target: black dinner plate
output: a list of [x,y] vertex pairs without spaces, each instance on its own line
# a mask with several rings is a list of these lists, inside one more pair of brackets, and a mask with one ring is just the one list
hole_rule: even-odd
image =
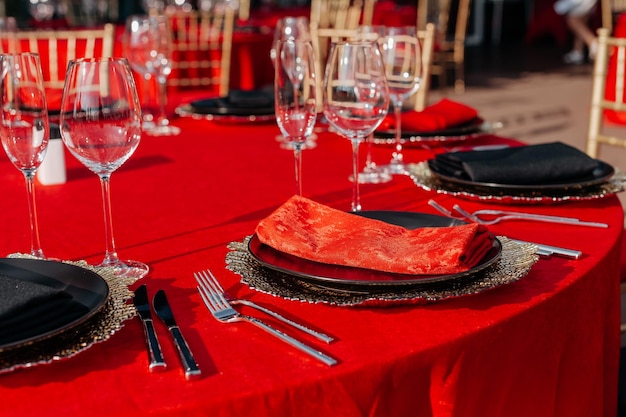
[[[436,275],[422,275],[398,274],[352,267],[320,263],[304,259],[282,252],[262,243],[255,233],[249,241],[248,250],[252,257],[262,265],[270,269],[291,275],[297,278],[326,286],[370,289],[377,287],[403,287],[436,283],[464,278],[483,270],[491,265],[500,258],[502,246],[498,239],[494,239],[493,247],[477,265],[469,270],[460,273]],[[422,227],[448,227],[466,224],[461,221],[441,216],[410,212],[382,211],[365,211],[357,214],[362,216],[383,221],[410,229],[414,229]]]
[[482,188],[501,189],[521,191],[554,191],[565,190],[575,188],[580,189],[597,185],[606,182],[614,175],[615,171],[614,167],[599,160],[596,160],[598,165],[590,175],[574,179],[570,181],[564,182],[540,184],[505,184],[486,182],[481,182],[462,179],[441,173],[433,163],[431,158],[428,162],[428,166],[435,177],[443,181],[459,186],[477,187]]
[[[430,131],[419,131],[403,130],[401,136],[405,141],[414,142],[435,141],[439,142],[444,141],[458,141],[475,135],[484,133],[483,131],[484,119],[477,117],[469,121],[459,125],[449,127],[445,129]],[[374,134],[374,138],[376,142],[393,140],[395,136],[395,130],[377,130]]]
[[265,91],[231,91],[228,96],[199,100],[192,102],[188,105],[190,111],[197,114],[206,115],[231,116],[256,116],[273,115],[275,112],[273,94]]
[[[81,313],[78,317],[74,314],[62,314],[47,326],[41,316],[32,319],[38,323],[38,332],[9,342],[0,344],[0,352],[25,346],[65,332],[86,321],[98,312],[104,306],[109,294],[109,287],[105,280],[99,275],[87,269],[76,266],[54,261],[14,258],[1,258],[0,263],[0,273],[13,279],[31,282],[58,290],[69,300],[80,308]],[[25,321],[24,327],[28,328],[29,321]]]

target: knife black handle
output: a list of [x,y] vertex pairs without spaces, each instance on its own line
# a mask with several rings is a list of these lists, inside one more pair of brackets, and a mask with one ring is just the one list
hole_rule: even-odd
[[164,360],[159,342],[157,338],[153,322],[151,319],[141,320],[144,325],[144,331],[148,348],[149,366],[150,371],[156,371],[165,370],[167,366]]
[[201,372],[191,352],[189,347],[182,334],[178,326],[171,326],[169,329],[173,338],[183,367],[185,372],[185,376],[187,380],[196,378],[200,376]]

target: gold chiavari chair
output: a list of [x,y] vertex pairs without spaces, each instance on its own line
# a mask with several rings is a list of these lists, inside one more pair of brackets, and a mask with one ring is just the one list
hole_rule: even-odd
[[[600,145],[618,146],[626,148],[626,131],[623,137],[605,133],[605,111],[626,112],[625,92],[626,72],[626,38],[617,38],[609,36],[609,29],[602,28],[598,30],[598,49],[594,66],[590,115],[586,147],[586,153],[595,158],[599,153]],[[615,79],[613,85],[607,85],[608,66],[612,54],[615,64]]]
[[[470,0],[459,0],[456,13],[452,13],[452,0],[440,0],[436,3],[439,8],[437,19],[435,23],[436,27],[436,33],[435,50],[432,68],[432,74],[438,77],[439,83],[444,89],[447,85],[447,72],[451,69],[454,73],[454,92],[461,93],[465,91],[465,75],[464,71],[465,45],[465,41],[470,10]],[[417,28],[424,29],[426,22],[426,18],[430,12],[427,4],[427,0],[418,0],[418,7]],[[455,17],[453,34],[449,38],[448,31],[451,15]]]
[[365,0],[368,7],[367,12],[369,21],[363,18],[364,8],[363,0],[312,0],[311,5],[311,9],[309,21],[316,24],[321,29],[331,28],[338,29],[355,29],[361,24],[370,24],[373,17],[373,9],[375,0]]
[[[361,39],[376,40],[379,36],[374,33],[364,33],[358,29],[341,29],[319,28],[315,22],[310,22],[310,31],[313,48],[316,59],[317,88],[318,104],[318,111],[322,111],[322,84],[328,52],[331,43],[341,40],[348,40]],[[434,50],[435,34],[435,26],[432,24],[427,24],[425,30],[417,30],[417,36],[420,41],[421,49],[422,78],[420,82],[420,87],[413,100],[415,101],[412,105],[416,110],[421,111],[426,106],[428,94],[430,87],[430,74]]]
[[195,88],[201,87],[208,90],[213,90],[220,96],[228,95],[232,47],[232,41],[236,11],[231,7],[216,8],[209,12],[180,12],[168,15],[168,17],[173,35],[173,47],[172,72],[168,79],[168,85],[178,89]]
[[310,21],[310,33],[315,59],[316,85],[317,104],[318,112],[321,112],[323,107],[322,99],[322,86],[327,58],[331,43],[343,40],[350,40],[367,38],[373,40],[377,39],[378,35],[371,33],[363,34],[356,28],[326,28],[320,27],[317,21]]
[[601,13],[601,17],[602,27],[609,30],[609,35],[612,34],[615,20],[615,17],[624,12],[626,12],[626,0],[600,0]]
[[239,0],[238,3],[237,12],[237,16],[239,20],[245,21],[249,20],[250,16],[250,0]]
[[[626,84],[626,38],[611,37],[609,28],[599,28],[598,33],[598,48],[594,65],[592,84],[592,90],[589,123],[586,146],[586,153],[594,158],[598,158],[601,145],[626,148],[626,126],[611,126],[611,131],[607,133],[606,112],[626,112],[625,90]],[[621,292],[626,294],[626,275],[623,275],[626,270],[626,261],[624,257],[626,245],[622,244],[622,260]],[[621,322],[621,333],[626,332],[626,323]],[[619,137],[615,131],[624,129],[623,136]],[[609,65],[616,65],[611,69],[615,72],[609,76]]]
[[424,110],[428,103],[428,95],[430,88],[430,80],[434,54],[435,38],[435,25],[432,23],[427,23],[424,30],[418,30],[417,35],[420,40],[421,45],[422,75],[419,88],[415,96],[414,110],[418,111]]
[[48,107],[53,108],[58,107],[64,84],[68,61],[79,58],[106,57],[113,57],[114,36],[114,26],[106,23],[103,27],[77,30],[72,29],[62,30],[18,30],[15,34],[15,43],[9,52],[32,52],[40,54],[44,83],[48,97]]

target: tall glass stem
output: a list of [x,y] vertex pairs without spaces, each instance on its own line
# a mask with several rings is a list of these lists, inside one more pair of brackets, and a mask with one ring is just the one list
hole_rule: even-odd
[[112,266],[114,267],[122,265],[119,259],[116,251],[113,233],[112,216],[110,194],[110,175],[100,175],[101,193],[102,193],[104,220],[105,229],[106,247],[105,256],[101,266]]
[[374,138],[374,134],[372,132],[366,139],[367,150],[366,154],[366,158],[364,172],[371,172],[376,169],[376,165],[373,163],[372,156]]
[[396,174],[400,174],[405,173],[405,170],[402,151],[403,151],[402,138],[401,118],[402,106],[401,100],[399,103],[395,102],[393,103],[394,113],[396,123],[395,138],[395,149],[392,155],[392,160],[390,163],[390,169],[392,173]]
[[34,185],[35,170],[28,170],[24,172],[27,191],[29,215],[31,238],[31,250],[30,254],[38,258],[44,259],[45,257],[40,243],[35,196]]
[[296,191],[297,195],[302,196],[302,179],[301,175],[302,167],[302,154],[303,142],[297,141],[292,143],[294,153],[295,171],[295,175]]
[[[363,139],[358,137],[351,139],[353,158],[352,157],[353,173],[353,178],[358,179],[359,167],[359,145]],[[357,212],[361,210],[360,197],[359,185],[359,181],[352,181],[353,187],[353,196],[351,209],[353,212]]]
[[166,77],[162,76],[158,76],[157,79],[159,92],[158,93],[158,99],[159,113],[154,126],[144,130],[150,135],[156,136],[171,135],[178,135],[180,132],[180,128],[170,125],[166,113],[165,108],[167,100],[166,81]]
[[160,126],[170,124],[166,116],[165,108],[167,99],[166,82],[165,77],[159,76],[157,78],[159,90],[159,114],[158,119],[156,124]]
[[144,124],[152,125],[154,123],[153,106],[153,100],[150,99],[155,96],[153,96],[153,84],[152,82],[153,78],[151,74],[147,73],[142,77],[143,83],[143,95],[144,99],[143,101],[144,105],[142,110],[143,114],[142,118]]

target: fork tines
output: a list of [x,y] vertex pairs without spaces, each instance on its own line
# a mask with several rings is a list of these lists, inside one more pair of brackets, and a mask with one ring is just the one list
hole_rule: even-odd
[[194,276],[199,285],[198,289],[202,298],[209,309],[213,313],[231,307],[230,305],[224,296],[219,283],[215,286],[216,279],[212,273],[208,271],[200,271],[194,274]]

